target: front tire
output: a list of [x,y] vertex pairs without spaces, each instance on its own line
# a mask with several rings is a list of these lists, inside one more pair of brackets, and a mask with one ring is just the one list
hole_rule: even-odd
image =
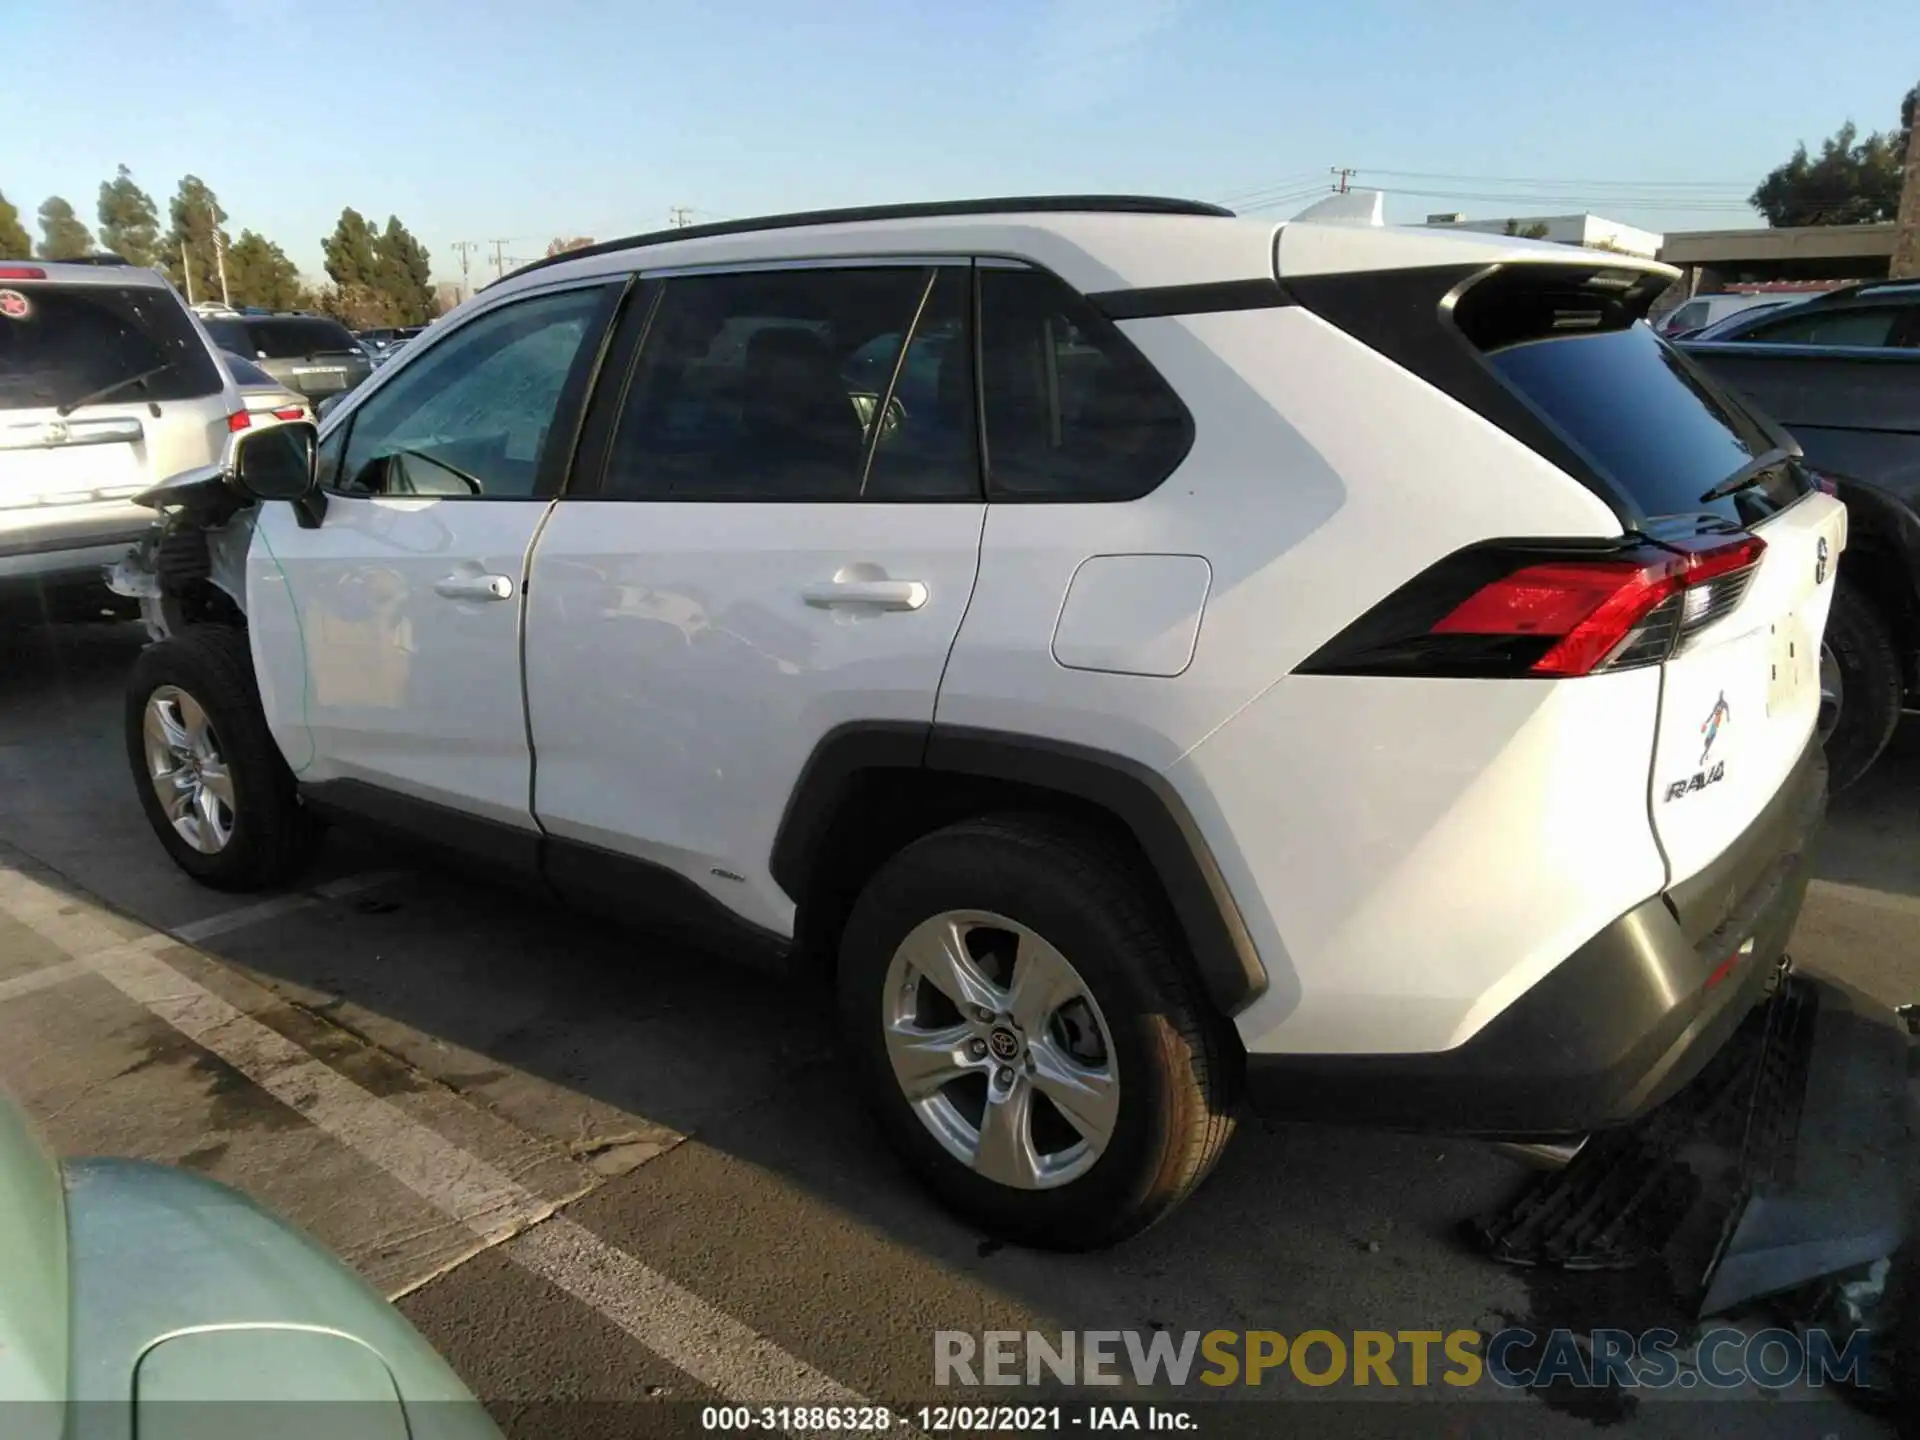
[[299,804],[294,781],[268,729],[257,690],[246,632],[228,626],[198,625],[146,648],[135,663],[127,690],[124,721],[127,752],[143,811],[170,858],[188,875],[215,889],[246,891],[280,884],[298,871],[310,855],[316,829]]
[[869,1103],[884,1134],[940,1202],[993,1235],[1042,1248],[1082,1251],[1112,1244],[1156,1222],[1197,1189],[1231,1137],[1236,1064],[1225,1022],[1208,1005],[1183,960],[1178,933],[1127,855],[1097,831],[1044,816],[969,820],[917,840],[881,868],[861,894],[843,936],[838,981],[843,1028]]
[[1828,759],[1830,787],[1837,793],[1862,777],[1889,743],[1900,718],[1903,684],[1900,660],[1886,621],[1865,594],[1840,577],[1836,585],[1821,654],[1822,701],[1820,731]]

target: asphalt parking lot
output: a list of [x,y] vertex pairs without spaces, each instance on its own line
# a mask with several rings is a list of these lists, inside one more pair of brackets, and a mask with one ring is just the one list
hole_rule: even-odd
[[[931,1401],[935,1330],[1489,1329],[1513,1322],[1607,1324],[1608,1282],[1534,1276],[1493,1267],[1459,1239],[1459,1224],[1512,1192],[1527,1172],[1475,1143],[1250,1122],[1202,1193],[1169,1223],[1109,1254],[1058,1257],[993,1246],[935,1209],[891,1164],[836,1069],[824,996],[418,865],[406,851],[337,831],[302,891],[274,897],[228,897],[196,888],[168,864],[137,810],[122,750],[120,680],[142,641],[137,627],[92,626],[0,636],[0,1080],[66,1154],[116,1153],[187,1165],[239,1187],[307,1228],[398,1302],[514,1435],[681,1433],[698,1427],[691,1401],[883,1401],[903,1410]],[[1920,997],[1920,717],[1910,717],[1878,771],[1839,804],[1794,948],[1795,958],[1895,1003]],[[1485,1409],[1438,1387],[1313,1411],[1312,1433],[1418,1433],[1471,1419],[1475,1433],[1575,1434],[1616,1421],[1630,1433],[1737,1433],[1673,1395],[1554,1402],[1504,1391]],[[1738,1434],[1885,1435],[1892,1427],[1823,1390],[1713,1401],[1739,1407]],[[1308,1417],[1262,1401],[1327,1401],[1329,1394],[1276,1384],[1201,1425],[1210,1432],[1288,1433]]]

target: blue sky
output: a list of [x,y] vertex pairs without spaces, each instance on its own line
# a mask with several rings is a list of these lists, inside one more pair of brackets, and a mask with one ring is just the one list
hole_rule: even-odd
[[1252,0],[693,0],[591,4],[573,0],[5,0],[10,69],[0,95],[0,189],[31,224],[40,200],[61,193],[92,223],[98,185],[124,161],[163,210],[182,173],[205,178],[239,228],[259,229],[317,277],[320,239],[347,204],[380,221],[394,212],[429,246],[438,278],[458,276],[453,240],[507,238],[507,256],[536,256],[554,234],[606,236],[658,227],[675,204],[705,219],[841,204],[1047,191],[1141,191],[1247,203],[1290,215],[1337,164],[1388,190],[1390,221],[1447,209],[1491,216],[1588,210],[1660,231],[1760,223],[1740,200],[1799,138],[1814,144],[1850,116],[1866,130],[1895,126],[1900,95],[1920,77],[1920,9],[1910,0],[1851,0],[1842,32],[1801,3],[1611,0],[1609,4],[1386,0],[1307,4]]

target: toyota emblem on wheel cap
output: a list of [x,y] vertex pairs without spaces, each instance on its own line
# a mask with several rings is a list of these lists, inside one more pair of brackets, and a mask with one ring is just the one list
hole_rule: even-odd
[[1017,1057],[1020,1047],[1019,1039],[1009,1029],[997,1027],[990,1033],[988,1041],[990,1050],[996,1059],[1003,1061],[1011,1061]]

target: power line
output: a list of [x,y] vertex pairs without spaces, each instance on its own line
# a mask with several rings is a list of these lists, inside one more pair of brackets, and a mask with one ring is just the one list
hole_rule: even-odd
[[1653,196],[1576,194],[1544,195],[1540,194],[1406,189],[1390,187],[1388,194],[1431,199],[1447,199],[1539,208],[1589,208],[1596,205],[1608,208],[1674,212],[1753,213],[1749,204],[1724,199],[1678,196]]
[[691,207],[677,205],[669,208],[669,227],[674,228],[686,228],[693,224]]
[[453,242],[453,248],[459,252],[461,265],[461,284],[463,297],[473,294],[470,279],[470,258],[472,253],[480,248],[479,242],[471,240],[461,240]]
[[1329,167],[1329,172],[1337,177],[1337,193],[1344,194],[1348,192],[1350,179],[1358,172],[1350,167]]
[[488,241],[494,248],[494,260],[497,278],[504,278],[505,266],[503,251],[511,236],[507,238],[495,238]]
[[1412,179],[1427,179],[1486,184],[1508,184],[1559,189],[1578,187],[1590,188],[1619,187],[1636,192],[1678,188],[1696,192],[1713,190],[1746,191],[1752,189],[1752,182],[1676,180],[1665,181],[1645,180],[1600,180],[1558,177],[1508,177],[1430,172],[1412,172],[1364,166],[1358,173]]

